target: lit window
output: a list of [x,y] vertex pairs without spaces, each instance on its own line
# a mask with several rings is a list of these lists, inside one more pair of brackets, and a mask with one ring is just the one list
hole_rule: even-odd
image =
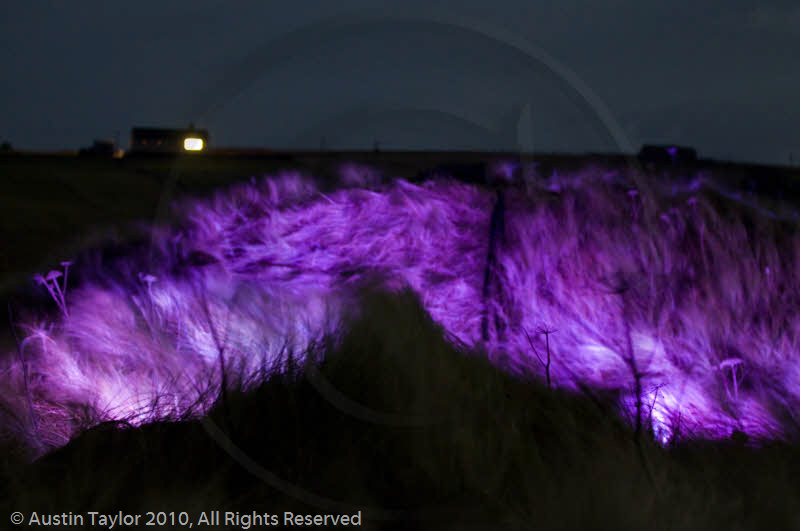
[[198,151],[203,149],[203,139],[190,137],[184,140],[184,149],[188,151]]

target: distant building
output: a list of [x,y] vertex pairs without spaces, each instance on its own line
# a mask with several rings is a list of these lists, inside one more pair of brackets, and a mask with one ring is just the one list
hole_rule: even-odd
[[207,149],[209,136],[207,130],[197,129],[191,126],[185,129],[148,128],[137,127],[132,129],[131,136],[130,152],[136,154],[154,153],[173,154],[185,152],[200,152]]

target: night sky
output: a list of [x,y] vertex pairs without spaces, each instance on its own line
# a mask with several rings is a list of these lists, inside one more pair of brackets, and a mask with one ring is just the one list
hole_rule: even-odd
[[4,2],[0,8],[0,58],[5,74],[0,89],[0,139],[22,150],[76,149],[98,138],[119,139],[126,148],[131,126],[182,127],[191,122],[209,129],[212,145],[275,148],[371,149],[377,140],[382,149],[462,149],[584,152],[636,149],[643,143],[673,143],[694,146],[703,157],[782,164],[800,160],[800,6],[797,2],[679,1],[658,4],[627,0],[604,2],[564,0],[557,2],[457,2],[406,1],[378,8],[366,1],[310,2],[217,1],[91,2]]

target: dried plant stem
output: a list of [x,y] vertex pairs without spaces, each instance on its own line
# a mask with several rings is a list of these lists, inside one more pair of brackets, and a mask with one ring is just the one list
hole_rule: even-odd
[[27,405],[35,439],[40,449],[43,448],[39,433],[39,427],[33,404],[29,383],[28,367],[23,354],[23,348],[17,334],[12,312],[11,303],[9,302],[7,307],[8,311],[9,325],[16,343],[19,360],[23,371],[24,386]]

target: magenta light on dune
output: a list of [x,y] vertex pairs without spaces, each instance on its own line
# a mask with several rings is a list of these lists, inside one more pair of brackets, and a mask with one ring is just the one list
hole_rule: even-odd
[[[8,424],[48,449],[67,442],[84,412],[91,411],[95,421],[122,420],[134,424],[203,414],[215,399],[225,367],[247,387],[256,384],[275,360],[289,352],[301,357],[310,343],[336,334],[340,319],[363,282],[380,283],[390,290],[411,288],[454,343],[484,349],[493,362],[513,373],[534,372],[557,387],[601,391],[617,397],[623,413],[650,428],[662,442],[690,437],[727,438],[736,429],[756,438],[784,438],[800,404],[800,359],[798,355],[800,238],[781,204],[739,200],[709,177],[680,182],[650,181],[646,191],[620,173],[589,169],[571,175],[525,180],[527,169],[501,163],[495,187],[471,185],[444,178],[413,184],[402,180],[382,181],[377,171],[355,165],[342,167],[342,188],[327,192],[310,177],[291,173],[261,179],[175,206],[183,221],[172,227],[152,228],[152,248],[94,266],[84,260],[81,283],[67,285],[68,264],[38,280],[53,298],[53,318],[45,323],[24,323],[21,354],[9,354],[2,375]],[[33,416],[23,397],[33,396]]]

